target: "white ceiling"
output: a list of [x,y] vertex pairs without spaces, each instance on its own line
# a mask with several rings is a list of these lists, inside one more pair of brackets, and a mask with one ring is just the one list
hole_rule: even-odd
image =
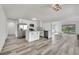
[[62,19],[66,17],[75,16],[78,10],[79,10],[78,6],[79,8],[79,5],[73,5],[75,4],[71,5],[66,4],[68,5],[62,5],[63,9],[58,12],[53,11],[50,7],[52,7],[50,5],[46,4],[6,4],[8,5],[4,4],[6,5],[2,5],[7,17],[13,19],[18,19],[22,18],[27,19],[36,18],[40,20],[47,21],[49,21],[54,20],[52,21],[56,20],[60,20],[60,17]]

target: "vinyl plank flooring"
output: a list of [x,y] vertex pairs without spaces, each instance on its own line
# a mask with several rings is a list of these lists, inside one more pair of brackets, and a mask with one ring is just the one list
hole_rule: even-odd
[[54,42],[53,40],[44,38],[39,38],[41,39],[31,42],[27,42],[24,38],[22,39],[17,39],[17,38],[13,36],[9,36],[5,43],[5,44],[1,53],[0,54],[1,55],[79,55],[79,40],[77,40],[75,36],[64,36],[61,40],[57,40]]

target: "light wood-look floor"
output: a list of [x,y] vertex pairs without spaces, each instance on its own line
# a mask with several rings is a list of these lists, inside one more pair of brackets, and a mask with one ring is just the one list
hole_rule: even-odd
[[61,39],[54,41],[50,39],[40,38],[41,39],[33,42],[28,42],[24,39],[18,39],[13,36],[9,36],[5,43],[4,47],[2,51],[2,53],[0,53],[2,55],[79,55],[79,42],[76,38],[75,36],[68,36],[64,37]]

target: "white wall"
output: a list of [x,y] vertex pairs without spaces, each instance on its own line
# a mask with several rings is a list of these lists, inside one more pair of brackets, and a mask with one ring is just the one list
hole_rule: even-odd
[[51,30],[52,23],[50,22],[46,22],[44,23],[43,24],[43,29],[46,30]]
[[8,35],[16,35],[17,31],[17,21],[15,20],[10,20],[12,19],[8,20],[8,25],[7,23],[8,27]]
[[0,53],[2,49],[4,44],[7,37],[7,20],[5,14],[1,5],[0,6]]

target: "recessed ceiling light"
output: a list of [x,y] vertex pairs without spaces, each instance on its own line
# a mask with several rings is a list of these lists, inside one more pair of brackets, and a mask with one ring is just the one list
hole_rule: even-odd
[[32,18],[32,20],[37,20],[37,18]]

